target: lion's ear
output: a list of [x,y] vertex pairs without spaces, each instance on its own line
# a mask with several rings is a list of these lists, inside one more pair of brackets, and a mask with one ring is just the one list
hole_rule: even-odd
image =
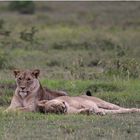
[[40,70],[38,69],[36,69],[32,71],[32,73],[37,79],[40,73]]
[[17,69],[13,71],[15,78],[20,72],[20,70],[17,70]]

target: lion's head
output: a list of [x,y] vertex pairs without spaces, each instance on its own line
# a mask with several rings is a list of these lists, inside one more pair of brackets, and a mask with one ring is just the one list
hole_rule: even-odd
[[36,88],[37,87],[39,86],[39,82],[37,78],[38,78],[40,72],[41,71],[37,69],[35,70],[23,70],[25,71],[19,70],[14,70],[14,75],[16,80],[17,88],[19,95],[23,98],[34,91]]
[[67,107],[65,103],[65,102],[57,100],[43,100],[38,102],[38,106],[41,111],[45,113],[51,113],[60,114],[68,112],[67,111]]

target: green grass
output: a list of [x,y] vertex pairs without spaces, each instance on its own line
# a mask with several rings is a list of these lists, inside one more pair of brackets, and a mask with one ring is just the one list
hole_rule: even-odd
[[65,116],[63,115],[50,115],[46,116],[41,114],[32,114],[34,113],[25,114],[21,113],[17,114],[6,114],[0,113],[0,118],[1,116],[0,123],[1,124],[0,131],[0,136],[2,140],[6,140],[10,138],[11,140],[20,139],[33,139],[37,140],[42,139],[42,140],[49,139],[53,140],[58,139],[58,140],[63,139],[83,139],[81,140],[88,139],[112,139],[116,140],[119,139],[133,139],[131,138],[138,140],[140,131],[139,126],[139,114],[117,115],[119,116],[106,116],[102,117],[98,116],[94,116],[74,115]]
[[[117,115],[97,116],[75,115],[55,115],[53,114],[47,115],[36,113],[22,113],[18,112],[12,113],[4,113],[3,111],[9,104],[14,90],[13,88],[7,89],[3,88],[5,89],[1,89],[2,94],[0,98],[1,105],[0,112],[0,137],[2,140],[6,140],[10,138],[11,140],[20,139],[34,139],[39,140],[40,138],[45,140],[46,139],[83,139],[81,140],[88,139],[93,139],[93,137],[96,139],[116,139],[114,140],[121,139],[138,139],[140,130],[139,121],[139,114],[129,114]],[[109,82],[105,81],[90,81],[92,80],[84,81],[80,80],[76,81],[52,80],[41,79],[42,86],[46,86],[52,89],[64,89],[72,96],[84,94],[87,88],[92,91],[93,95],[114,103],[118,104],[125,107],[140,107],[140,101],[139,103],[140,96],[139,92],[140,92],[139,80],[131,80],[129,81],[121,80]],[[5,85],[10,85],[14,83],[14,81],[2,81],[1,84]],[[97,90],[94,90],[96,86]]]

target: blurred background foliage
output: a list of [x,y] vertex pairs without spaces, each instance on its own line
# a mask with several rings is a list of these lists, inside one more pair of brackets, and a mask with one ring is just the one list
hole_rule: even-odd
[[22,14],[33,14],[35,11],[35,5],[33,1],[11,1],[9,4],[9,9],[13,11],[16,11]]
[[[1,79],[5,79],[5,73],[10,71],[15,68],[37,68],[41,69],[42,73],[46,78],[63,79],[101,79],[103,80],[115,78],[136,79],[140,77],[139,63],[140,63],[140,21],[138,17],[140,16],[140,2],[45,2],[23,1],[18,1],[4,2],[4,1],[0,3],[0,75]],[[9,73],[9,78],[11,78]]]

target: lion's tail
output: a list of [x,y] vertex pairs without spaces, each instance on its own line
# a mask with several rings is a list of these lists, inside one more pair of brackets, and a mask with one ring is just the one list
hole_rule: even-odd
[[90,90],[87,90],[86,93],[87,96],[92,96],[92,94]]

